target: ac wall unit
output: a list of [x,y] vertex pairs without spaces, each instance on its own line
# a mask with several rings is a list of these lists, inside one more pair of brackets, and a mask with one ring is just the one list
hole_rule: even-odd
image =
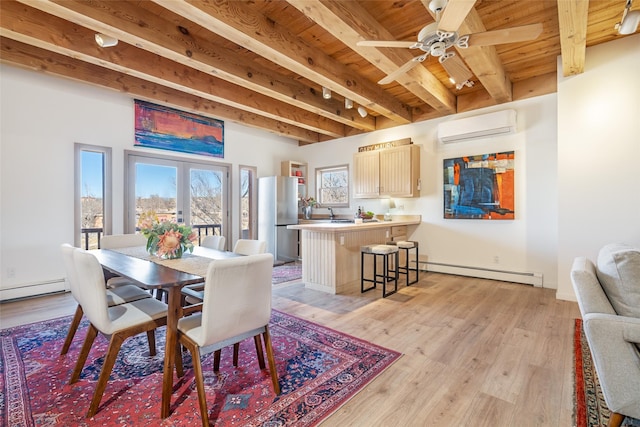
[[479,138],[511,134],[516,132],[516,112],[512,109],[481,115],[440,123],[438,127],[438,139],[444,143],[448,143],[459,142]]

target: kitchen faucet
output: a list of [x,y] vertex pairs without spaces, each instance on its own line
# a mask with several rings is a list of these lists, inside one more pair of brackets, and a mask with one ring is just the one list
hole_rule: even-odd
[[329,216],[332,221],[335,217],[335,216],[333,212],[332,207],[328,207],[327,209],[329,210],[330,214],[330,216]]

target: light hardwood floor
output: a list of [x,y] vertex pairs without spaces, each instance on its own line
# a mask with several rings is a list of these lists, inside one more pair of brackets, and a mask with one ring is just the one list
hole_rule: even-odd
[[[574,319],[580,316],[576,302],[555,300],[555,290],[536,288],[525,285],[433,273],[423,273],[420,282],[410,287],[401,286],[399,293],[382,300],[379,289],[363,294],[332,295],[306,289],[300,284],[276,285],[272,301],[274,308],[404,353],[401,358],[323,423],[322,427],[367,426],[573,426],[573,356],[572,343]],[[75,300],[68,294],[2,304],[0,310],[2,328],[70,314],[75,310]]]

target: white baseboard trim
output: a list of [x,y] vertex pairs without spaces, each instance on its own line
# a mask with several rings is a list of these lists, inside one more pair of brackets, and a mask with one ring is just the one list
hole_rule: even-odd
[[434,272],[466,276],[518,283],[529,284],[535,287],[542,287],[543,283],[543,277],[542,273],[509,271],[485,268],[430,262],[420,261],[419,266],[420,270]]
[[69,290],[65,280],[62,279],[48,281],[22,285],[6,289],[0,289],[0,301],[6,301],[23,298],[59,292],[64,292]]

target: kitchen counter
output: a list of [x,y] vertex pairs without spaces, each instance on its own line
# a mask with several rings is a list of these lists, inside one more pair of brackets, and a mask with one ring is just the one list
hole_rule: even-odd
[[306,287],[313,289],[335,294],[343,293],[360,287],[360,247],[369,244],[383,244],[389,241],[407,240],[409,236],[421,221],[421,215],[405,215],[401,216],[393,216],[391,221],[365,222],[360,224],[344,222],[332,223],[328,219],[316,220],[301,220],[299,224],[286,226],[286,228],[300,230],[300,252],[302,259],[302,279]]
[[339,222],[333,223],[329,220],[322,219],[318,220],[300,220],[299,224],[286,226],[290,229],[340,232],[349,231],[355,231],[368,229],[387,228],[392,226],[415,225],[419,224],[421,221],[421,215],[414,215],[410,216],[405,216],[397,217],[390,221],[377,221],[365,222],[358,224],[351,222]]

